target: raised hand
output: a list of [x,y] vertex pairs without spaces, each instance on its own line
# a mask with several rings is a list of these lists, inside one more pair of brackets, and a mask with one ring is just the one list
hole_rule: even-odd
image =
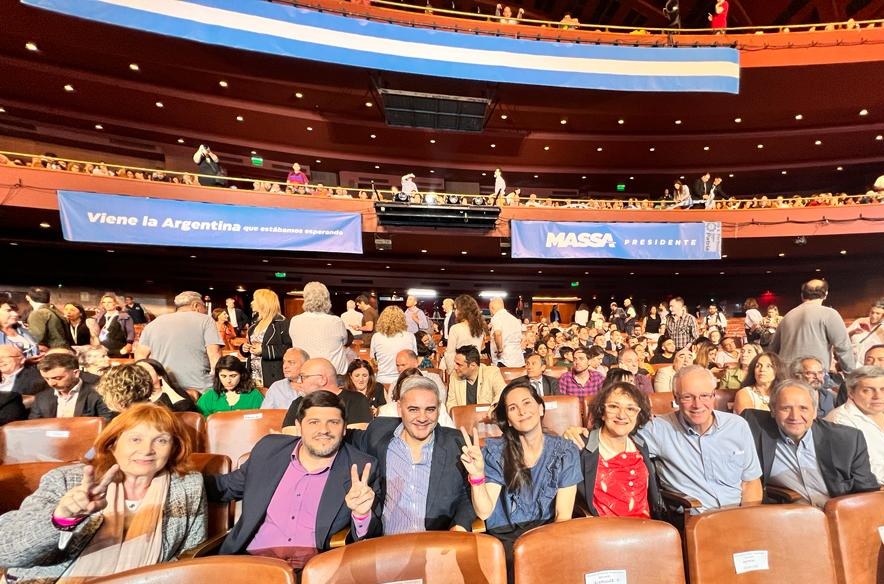
[[345,498],[345,503],[354,515],[363,516],[370,514],[374,500],[375,494],[369,483],[369,479],[371,468],[371,463],[367,463],[364,468],[361,476],[357,473],[357,468],[355,464],[351,466],[351,487]]
[[472,439],[463,426],[460,430],[464,439],[465,444],[462,448],[462,453],[460,459],[468,473],[472,477],[480,477],[484,476],[484,458],[479,443],[479,438],[477,429],[473,427]]
[[99,482],[95,482],[95,472],[93,466],[85,466],[83,474],[83,478],[80,484],[69,490],[61,499],[54,512],[54,516],[63,519],[73,519],[85,516],[103,510],[107,505],[106,494],[108,487],[113,480],[119,470],[119,466],[115,464],[105,473]]

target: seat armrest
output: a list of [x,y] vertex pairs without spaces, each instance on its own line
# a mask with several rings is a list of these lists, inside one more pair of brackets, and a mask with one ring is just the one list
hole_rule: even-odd
[[484,520],[480,519],[481,518],[477,518],[473,521],[472,528],[472,533],[486,533],[486,528]]
[[194,547],[181,553],[178,559],[190,559],[217,555],[223,542],[229,533],[229,530],[225,532],[208,539]]
[[677,491],[662,489],[660,490],[661,495],[667,505],[678,506],[683,507],[687,513],[687,511],[693,509],[699,509],[702,505],[699,500],[695,499]]
[[767,485],[765,489],[765,495],[775,503],[796,503],[802,501],[801,495],[795,491],[789,488],[771,485]]
[[339,548],[345,546],[348,535],[349,537],[350,528],[346,527],[332,535],[330,542],[330,548],[332,549]]

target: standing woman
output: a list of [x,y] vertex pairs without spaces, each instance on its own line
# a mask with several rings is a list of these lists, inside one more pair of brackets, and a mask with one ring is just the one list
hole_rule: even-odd
[[787,378],[785,367],[777,354],[768,352],[755,357],[749,367],[747,376],[743,383],[743,387],[735,394],[734,407],[734,413],[738,415],[745,409],[753,409],[770,411],[769,401],[772,388]]
[[97,325],[93,319],[88,319],[85,310],[81,304],[68,303],[63,306],[63,313],[66,319],[65,336],[67,341],[70,346],[99,346]]
[[708,14],[708,20],[710,21],[712,30],[716,34],[723,34],[726,32],[729,7],[728,0],[716,0],[714,10],[714,14]]
[[7,297],[5,298],[0,298],[0,344],[11,344],[19,348],[26,358],[36,357],[40,351],[38,343],[23,325],[19,321],[19,315],[16,304]]
[[574,315],[573,322],[581,326],[587,326],[589,321],[589,312],[588,307],[585,303],[581,303],[578,308]]
[[224,349],[229,351],[233,348],[231,344],[232,339],[236,338],[236,331],[231,324],[229,315],[226,309],[222,308],[215,308],[212,312],[212,316],[217,328],[222,341],[224,344]]
[[657,335],[660,333],[661,319],[656,306],[652,305],[649,310],[649,314],[645,318],[643,324],[643,329],[646,334],[652,334]]
[[370,348],[370,356],[377,364],[377,381],[382,384],[394,384],[400,375],[396,367],[396,355],[401,351],[407,349],[417,354],[417,348],[415,336],[407,331],[405,313],[397,306],[388,306],[381,313],[375,325],[375,334],[371,337]]
[[96,319],[99,330],[98,341],[107,349],[109,357],[125,357],[131,354],[132,344],[135,338],[134,326],[128,313],[121,311],[119,302],[115,295],[106,294],[101,298],[100,303],[102,311]]
[[249,330],[247,341],[240,348],[240,353],[246,356],[250,375],[256,387],[268,387],[283,378],[282,363],[283,356],[287,349],[292,348],[292,341],[289,332],[289,321],[282,316],[278,296],[270,289],[259,289],[254,292],[251,308],[257,315],[256,321]]
[[474,428],[472,438],[461,428],[465,443],[461,460],[469,474],[473,506],[479,518],[485,520],[487,533],[496,537],[504,543],[508,561],[508,573],[512,575],[512,545],[520,535],[539,525],[571,520],[578,483],[582,480],[578,449],[563,437],[543,433],[541,423],[544,412],[544,402],[529,383],[516,381],[505,386],[492,415],[503,434],[500,438],[488,438],[484,447],[480,448],[478,434]]
[[657,486],[655,469],[645,442],[635,433],[651,420],[652,414],[649,398],[631,383],[618,382],[605,386],[595,397],[590,406],[593,427],[580,454],[583,479],[578,485],[578,501],[583,504],[592,516],[615,516],[645,518],[662,516],[663,502]]
[[444,357],[446,369],[450,372],[454,370],[454,361],[456,349],[462,346],[469,345],[476,346],[481,355],[485,342],[486,324],[475,298],[468,295],[462,294],[455,299],[455,312],[457,323],[451,327]]
[[216,364],[212,390],[205,392],[197,402],[197,407],[203,415],[208,416],[217,412],[238,410],[259,409],[263,400],[262,394],[255,386],[244,363],[237,357],[233,355],[223,356]]
[[758,301],[753,297],[745,299],[743,307],[745,312],[744,325],[747,342],[752,343],[756,343],[760,340],[763,327],[763,317],[759,309]]

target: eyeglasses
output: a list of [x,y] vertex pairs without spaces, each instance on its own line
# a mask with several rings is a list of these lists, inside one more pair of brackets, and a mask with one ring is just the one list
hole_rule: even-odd
[[309,374],[305,375],[298,375],[295,379],[296,382],[301,383],[306,379],[312,377],[319,376],[323,376],[323,374]]
[[618,404],[608,403],[603,405],[607,413],[615,415],[625,412],[627,416],[631,418],[637,416],[641,411],[641,409],[635,406],[625,406]]
[[678,401],[682,403],[702,402],[711,401],[715,398],[715,393],[703,393],[705,394],[691,395],[683,395],[678,397]]

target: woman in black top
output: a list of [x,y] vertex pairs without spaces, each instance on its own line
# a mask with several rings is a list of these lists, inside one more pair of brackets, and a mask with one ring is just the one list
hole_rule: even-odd
[[154,359],[142,359],[134,363],[146,370],[150,375],[153,387],[153,392],[150,397],[150,401],[176,412],[183,412],[188,411],[199,412],[195,404],[187,393],[173,383],[163,365]]
[[646,316],[644,326],[644,332],[647,333],[659,334],[661,322],[660,314],[658,314],[657,307],[652,305],[649,314]]
[[63,312],[66,320],[64,330],[66,341],[71,346],[86,346],[97,344],[97,338],[93,344],[93,332],[87,324],[88,320],[85,309],[80,304],[68,303],[63,306]]

